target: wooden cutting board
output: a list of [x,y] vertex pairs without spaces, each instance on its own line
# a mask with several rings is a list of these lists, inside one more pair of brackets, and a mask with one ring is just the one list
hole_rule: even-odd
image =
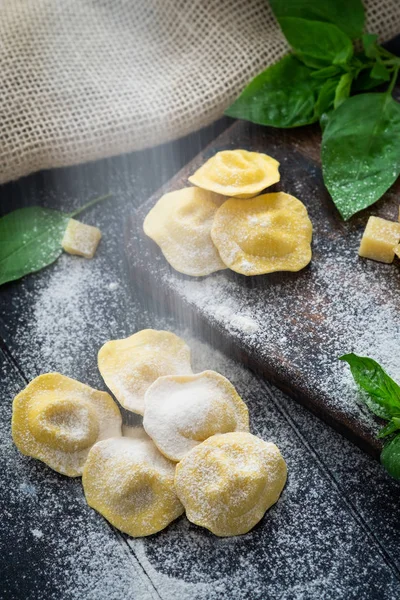
[[[140,281],[148,305],[160,312],[173,315],[197,334],[247,365],[286,392],[369,452],[376,456],[381,446],[375,435],[382,422],[370,414],[361,401],[360,393],[352,379],[348,366],[338,360],[338,356],[352,351],[376,359],[394,377],[400,379],[400,272],[398,264],[386,265],[359,258],[357,254],[360,239],[370,213],[397,220],[400,185],[393,187],[379,203],[345,223],[341,219],[324,187],[319,160],[320,133],[316,127],[285,131],[261,127],[240,121],[235,123],[174,177],[168,184],[132,215],[126,227],[127,257],[133,278]],[[282,190],[299,198],[307,206],[314,230],[312,263],[299,273],[277,273],[254,277],[246,277],[227,270],[202,278],[191,278],[177,273],[167,263],[158,247],[143,234],[142,225],[146,214],[162,194],[188,185],[187,178],[207,159],[219,150],[240,148],[267,153],[280,161],[281,182],[266,191]]]

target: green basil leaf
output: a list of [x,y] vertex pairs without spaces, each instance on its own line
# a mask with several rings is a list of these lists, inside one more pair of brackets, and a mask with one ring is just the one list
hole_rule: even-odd
[[311,77],[317,79],[322,79],[324,80],[335,76],[341,73],[342,71],[339,66],[334,65],[330,65],[330,66],[320,69],[311,73]]
[[392,184],[400,173],[400,105],[387,93],[370,93],[349,97],[337,110],[332,112],[323,132],[321,152],[324,181],[338,210],[345,220],[349,219],[352,215],[376,202]]
[[296,17],[311,20],[326,22],[334,24],[347,34],[350,38],[355,39],[360,37],[364,28],[365,14],[362,0],[270,0],[270,4],[278,21],[283,17]]
[[392,477],[396,479],[400,479],[400,433],[392,440],[386,444],[381,453],[380,458],[381,463]]
[[400,416],[400,387],[382,368],[377,362],[370,358],[359,356],[353,353],[351,353],[338,358],[348,363],[355,381],[363,389],[369,394],[375,406],[373,409],[369,404],[369,408],[378,415],[389,420],[394,416]]
[[377,48],[377,44],[376,44],[378,37],[378,35],[374,34],[364,34],[362,37],[362,42],[363,46],[366,56],[370,58],[374,58],[376,57],[378,53]]
[[334,104],[334,109],[337,109],[350,95],[351,86],[353,77],[351,73],[344,73],[340,79],[335,91]]
[[372,69],[370,74],[371,78],[380,80],[381,82],[384,81],[389,81],[391,77],[390,72],[384,64],[378,59]]
[[285,128],[295,127],[315,122],[318,118],[314,112],[314,106],[317,99],[320,82],[310,78],[311,70],[292,55],[287,55],[276,64],[268,68],[252,80],[237,99],[224,113],[229,116],[250,121],[254,123],[276,127]]
[[300,59],[316,61],[321,62],[321,66],[325,65],[336,64],[344,64],[349,61],[353,54],[353,46],[350,38],[335,25],[318,21],[314,21],[293,17],[284,17],[279,19],[279,23],[286,38]]
[[389,423],[384,427],[380,430],[377,437],[380,438],[387,437],[385,436],[391,435],[397,431],[400,430],[400,418],[398,417],[393,417]]
[[386,81],[386,79],[372,78],[371,73],[372,69],[363,69],[359,74],[354,80],[352,86],[352,91],[366,91],[377,87]]
[[39,270],[55,261],[62,252],[61,241],[70,217],[58,211],[37,207],[30,207],[16,210],[4,216],[0,221],[0,284],[17,279],[28,273],[34,272]]
[[52,263],[59,257],[62,252],[61,242],[69,219],[79,214],[91,206],[111,196],[108,194],[99,198],[94,199],[70,214],[66,214],[59,211],[35,206],[15,210],[0,218],[0,285],[20,278],[29,273],[35,272]]
[[338,79],[328,79],[321,87],[315,107],[315,111],[318,118],[321,118],[323,114],[333,107],[335,97],[335,93],[338,83]]

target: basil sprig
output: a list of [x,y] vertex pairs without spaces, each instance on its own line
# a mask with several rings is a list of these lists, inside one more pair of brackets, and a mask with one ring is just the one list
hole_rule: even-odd
[[20,278],[29,273],[35,272],[54,262],[62,252],[61,242],[70,218],[76,216],[91,206],[111,196],[109,194],[94,199],[75,211],[68,214],[55,210],[35,206],[18,209],[0,218],[0,285]]
[[[380,46],[375,34],[363,34],[365,15],[362,0],[270,0],[271,7],[293,52],[254,78],[225,113],[230,116],[243,119],[259,124],[282,128],[296,127],[320,121],[323,130],[321,156],[325,183],[340,214],[346,220],[359,211],[376,202],[400,175],[400,106],[391,96],[400,66],[400,59]],[[365,92],[389,82],[387,92],[365,93]],[[362,51],[355,52],[354,40],[361,40]],[[349,97],[358,92],[357,97]]]
[[368,394],[363,398],[369,409],[378,416],[388,421],[387,425],[380,430],[378,438],[389,438],[381,453],[381,462],[391,476],[400,480],[400,387],[382,368],[377,362],[370,358],[358,356],[354,353],[350,353],[339,358],[348,363],[355,381]]

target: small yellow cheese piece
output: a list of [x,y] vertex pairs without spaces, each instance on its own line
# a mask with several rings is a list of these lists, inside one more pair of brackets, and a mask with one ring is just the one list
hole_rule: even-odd
[[286,464],[278,448],[272,443],[268,443],[246,432],[235,432],[212,436],[190,451],[176,467],[175,484],[177,494],[185,508],[187,517],[192,522],[208,529],[217,536],[232,536],[245,534],[259,522],[265,513],[278,499],[286,482],[287,474]]
[[101,514],[114,526],[121,531],[135,537],[151,535],[163,529],[185,511],[176,494],[174,484],[175,465],[160,454],[151,440],[143,437],[132,438],[126,437],[109,439],[98,443],[92,448],[84,467],[82,481],[87,503]]
[[143,415],[144,411],[144,396],[147,389],[158,377],[171,374],[191,374],[190,355],[190,349],[182,339],[170,332],[146,329],[124,339],[110,341],[103,345],[98,354],[98,368],[106,384],[124,408]]
[[155,443],[160,451],[168,458],[177,462],[183,458],[190,450],[209,437],[215,434],[236,431],[249,431],[249,418],[247,406],[237,393],[234,387],[225,377],[214,371],[209,370],[198,374],[182,376],[165,376],[158,379],[150,386],[145,395],[145,407],[143,423],[145,430]]
[[90,448],[98,441],[113,436],[121,436],[121,414],[115,402],[108,393],[96,390],[86,385],[57,373],[49,373],[38,376],[23,390],[13,400],[12,433],[14,443],[23,454],[39,459],[58,472],[73,477],[80,476]]
[[204,276],[216,271],[226,268],[219,255],[212,241],[210,233],[214,216],[218,207],[221,203],[219,195],[197,188],[190,187],[165,194],[149,212],[144,222],[144,232],[158,244],[170,265],[179,272],[193,276]]
[[400,223],[387,220],[379,217],[370,216],[361,240],[359,251],[359,256],[385,263],[392,263],[395,255],[395,246],[400,242]]
[[70,254],[82,256],[86,258],[92,258],[96,251],[98,245],[102,236],[100,229],[96,227],[85,224],[71,218],[68,223],[62,242],[63,249]]
[[256,275],[279,271],[298,271],[305,267],[311,260],[312,225],[307,213],[307,209],[301,201],[286,193],[280,192],[265,194],[246,201],[232,198],[226,201],[218,210],[214,219],[211,235],[223,261],[230,269],[245,275]]
[[218,193],[228,197],[251,198],[266,188],[280,181],[279,162],[265,154],[238,149],[236,150],[227,150],[219,152],[212,157],[189,178],[190,182],[198,187]]

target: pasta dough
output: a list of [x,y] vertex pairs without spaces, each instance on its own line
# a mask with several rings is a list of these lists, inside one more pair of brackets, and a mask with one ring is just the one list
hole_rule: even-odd
[[121,414],[116,404],[108,393],[93,389],[86,385],[57,373],[47,373],[36,378],[16,396],[13,403],[12,433],[15,444],[23,454],[39,459],[58,472],[72,477],[80,476],[90,448],[98,441],[113,436],[121,436]]
[[278,500],[286,481],[287,473],[286,464],[278,449],[274,444],[265,442],[249,433],[228,433],[211,437],[190,451],[176,467],[175,483],[177,494],[185,508],[188,519],[195,524],[205,527],[217,536],[231,536],[245,534],[260,521],[266,511]]
[[247,201],[232,198],[226,201],[217,211],[213,225],[211,235],[223,261],[232,270],[245,275],[256,275],[278,271],[298,271],[306,266],[311,260],[312,225],[303,203],[294,197],[283,192],[262,195]]
[[105,382],[124,408],[143,415],[144,409],[144,395],[148,387],[160,376],[172,374],[192,374],[190,363],[190,350],[183,340],[171,332],[146,329],[124,339],[110,341],[103,345],[98,354],[98,367]]
[[84,468],[82,481],[87,503],[101,514],[118,529],[132,536],[146,536],[160,531],[185,511],[177,496],[174,487],[175,465],[162,456],[150,440],[138,436],[135,440],[129,437],[113,438],[97,443],[91,450]]
[[226,268],[219,255],[213,243],[210,235],[212,222],[220,201],[220,196],[197,188],[190,187],[165,194],[149,212],[143,224],[145,234],[157,243],[170,265],[179,272],[190,276],[203,276]]
[[265,154],[238,149],[221,151],[211,158],[190,177],[189,181],[198,187],[230,197],[245,198],[251,198],[266,188],[280,181],[279,162]]
[[193,448],[214,434],[235,431],[249,431],[249,419],[247,407],[237,393],[233,385],[224,377],[216,372],[208,370],[198,374],[185,376],[169,376],[161,377],[150,386],[145,395],[145,408],[143,424],[145,429],[162,453],[173,461],[179,461]]

